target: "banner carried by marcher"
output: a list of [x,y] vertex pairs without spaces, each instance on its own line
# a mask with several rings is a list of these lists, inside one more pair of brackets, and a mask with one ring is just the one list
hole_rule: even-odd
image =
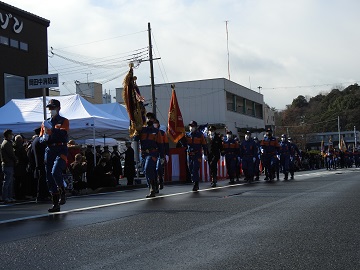
[[124,89],[122,94],[130,120],[129,132],[129,136],[132,137],[138,134],[139,131],[141,130],[145,123],[145,119],[146,111],[144,105],[144,99],[141,95],[138,87],[136,83],[136,76],[133,76],[133,63],[130,64],[130,69],[128,73],[124,79],[123,84]]
[[169,111],[168,116],[168,134],[172,141],[176,143],[185,135],[185,129],[181,112],[178,103],[175,90],[175,85],[171,85],[172,91],[172,95],[170,103]]

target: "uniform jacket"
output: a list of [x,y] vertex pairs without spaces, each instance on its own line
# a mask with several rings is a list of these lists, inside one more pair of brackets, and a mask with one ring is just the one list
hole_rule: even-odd
[[250,158],[257,157],[258,153],[258,148],[254,140],[250,139],[247,141],[245,140],[241,142],[240,147],[240,157],[243,158],[252,157]]
[[239,154],[239,145],[238,141],[237,141],[232,138],[229,139],[225,138],[222,144],[223,148],[222,156],[223,155],[234,155],[238,156]]
[[135,140],[140,140],[141,149],[141,153],[142,157],[150,156],[164,158],[164,144],[163,139],[160,133],[159,129],[156,128],[152,126],[146,126],[141,129],[140,135],[135,136]]
[[[40,137],[40,142],[46,143],[52,153],[53,152],[52,148],[56,147],[56,155],[58,155],[66,162],[67,160],[68,150],[67,146],[69,126],[69,121],[67,118],[57,115],[53,117],[46,120],[51,124],[52,128],[50,129],[44,127],[44,124],[41,125]],[[46,133],[48,136],[47,140],[42,136]]]
[[165,155],[169,155],[169,143],[168,138],[166,132],[160,129],[159,130],[163,141],[163,145],[164,153]]
[[186,147],[187,147],[187,152],[189,156],[194,156],[194,155],[198,156],[200,155],[201,156],[203,150],[204,155],[208,154],[206,141],[205,140],[203,133],[198,130],[196,130],[192,132],[187,132],[185,135],[184,140],[182,140],[182,144]]
[[[47,121],[51,124],[52,128],[50,129],[46,129],[49,136],[47,143],[48,145],[57,144],[66,144],[68,140],[69,123],[68,119],[59,115],[55,115],[57,116],[50,118],[45,121]],[[40,133],[40,137],[45,134],[45,128],[43,124],[42,124]]]
[[218,133],[215,133],[213,138],[207,137],[206,138],[209,160],[210,158],[211,157],[215,157],[213,158],[219,159],[222,151],[223,151],[223,148],[222,141]]
[[291,145],[288,141],[282,142],[281,140],[280,145],[280,149],[279,151],[280,155],[285,156],[290,156],[291,146]]
[[276,138],[274,137],[265,137],[261,142],[260,144],[263,155],[268,156],[278,155],[279,150],[280,146]]

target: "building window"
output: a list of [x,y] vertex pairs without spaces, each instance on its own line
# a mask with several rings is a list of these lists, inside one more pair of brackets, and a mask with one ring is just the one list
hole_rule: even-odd
[[0,36],[0,44],[7,45],[8,47],[9,43],[9,38],[2,36]]
[[25,98],[25,78],[23,77],[5,73],[4,76],[5,103],[6,103],[12,99],[20,99]]
[[263,119],[263,107],[262,105],[255,102],[228,92],[226,92],[226,96],[227,110],[255,117],[262,119]]
[[227,106],[227,110],[232,111],[236,111],[236,96],[228,92],[226,92],[226,98]]
[[19,48],[19,41],[12,39],[10,39],[10,46],[15,48]]
[[23,42],[20,42],[20,49],[24,51],[28,51],[28,44]]

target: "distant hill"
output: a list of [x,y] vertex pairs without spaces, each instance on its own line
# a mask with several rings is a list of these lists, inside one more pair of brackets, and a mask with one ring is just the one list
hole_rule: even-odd
[[338,124],[337,117],[340,116],[340,127],[341,131],[352,131],[355,125],[357,129],[360,129],[360,87],[357,83],[349,86],[343,90],[335,89],[326,94],[320,94],[314,97],[308,98],[301,95],[294,99],[291,105],[287,105],[286,109],[280,112],[276,112],[275,117],[276,127],[276,132],[277,136],[283,133],[288,133],[297,135],[322,132],[333,132],[338,130]]

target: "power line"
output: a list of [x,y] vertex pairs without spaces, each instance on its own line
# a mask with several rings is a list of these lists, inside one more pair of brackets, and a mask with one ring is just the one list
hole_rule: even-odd
[[276,127],[287,128],[292,128],[297,127],[295,128],[302,126],[310,126],[319,124],[324,123],[331,122],[336,120],[337,122],[338,118],[333,118],[335,119],[331,119],[329,120],[323,121],[312,123],[305,123],[300,125],[292,126],[284,126],[276,125]]
[[80,46],[91,44],[97,43],[110,40],[119,38],[126,37],[128,36],[137,34],[147,32],[147,30],[142,30],[144,31],[140,31],[132,33],[126,34],[119,36],[114,37],[100,40],[84,43],[74,45],[70,46],[64,47],[62,49],[66,48],[70,48]]
[[272,90],[281,89],[298,88],[304,88],[317,87],[330,86],[346,84],[353,84],[359,82],[360,80],[356,80],[358,81],[349,82],[335,83],[331,83],[315,85],[310,85],[290,86],[272,87],[262,87],[263,90]]

